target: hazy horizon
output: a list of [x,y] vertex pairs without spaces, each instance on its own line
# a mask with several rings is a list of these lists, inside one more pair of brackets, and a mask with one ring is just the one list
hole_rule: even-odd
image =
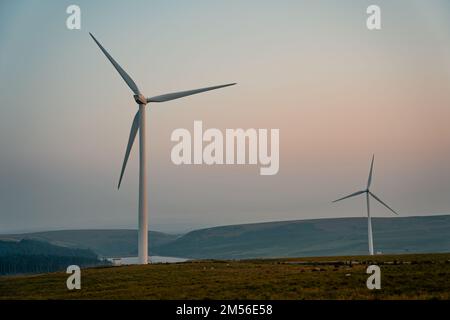
[[[137,143],[133,148],[121,189],[116,189],[131,124],[136,108],[129,90],[89,36],[91,31],[134,79],[145,95],[151,95],[237,81],[237,86],[164,104],[150,104],[147,115],[149,198],[149,229],[159,231],[187,230],[213,226],[271,221],[350,217],[365,217],[365,201],[362,197],[335,204],[330,201],[366,187],[371,155],[376,155],[372,190],[403,216],[450,214],[450,125],[450,3],[444,0],[420,1],[376,1],[382,9],[382,31],[371,32],[365,28],[366,8],[374,1],[204,1],[192,3],[159,1],[76,1],[82,11],[82,30],[66,30],[66,9],[70,1],[11,1],[0,4],[0,233],[27,230],[137,228],[138,170]],[[202,120],[206,128],[280,128],[280,169],[276,176],[260,176],[257,166],[175,166],[170,160],[170,133],[179,127],[192,130],[193,120]],[[373,217],[392,217],[386,209],[373,203]]]

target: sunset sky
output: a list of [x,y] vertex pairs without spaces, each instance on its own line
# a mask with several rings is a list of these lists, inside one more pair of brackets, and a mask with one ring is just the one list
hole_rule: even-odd
[[[138,144],[134,145],[121,189],[116,189],[131,124],[137,107],[128,88],[88,35],[91,31],[132,77],[146,96],[238,81],[236,86],[162,104],[149,104],[147,115],[149,191],[149,221],[151,230],[178,232],[200,227],[265,221],[358,216],[365,216],[363,197],[336,204],[330,201],[365,187],[371,156],[375,154],[373,191],[404,216],[450,213],[450,2],[434,0],[371,1],[359,0],[325,1],[200,0],[196,1],[0,1],[0,232],[84,228],[137,228]],[[175,166],[170,159],[172,131],[178,128],[193,130],[193,120],[202,120],[205,128],[280,128],[280,170],[276,176],[260,176],[258,166]],[[382,31],[369,31],[366,27],[366,7],[377,3],[382,9]],[[81,6],[81,30],[67,30],[66,9],[71,3]],[[372,213],[377,217],[392,216],[386,209],[376,204]]]

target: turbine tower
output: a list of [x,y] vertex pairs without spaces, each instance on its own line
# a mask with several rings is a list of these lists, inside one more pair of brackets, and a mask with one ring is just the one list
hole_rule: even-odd
[[89,33],[104,54],[112,64],[134,94],[134,101],[138,104],[139,108],[133,120],[124,159],[119,179],[118,188],[120,188],[123,176],[129,156],[132,147],[138,130],[139,130],[139,146],[140,150],[139,157],[139,221],[138,244],[139,264],[148,264],[148,216],[146,158],[146,144],[145,139],[146,135],[145,128],[146,130],[145,117],[146,105],[149,103],[164,102],[208,91],[235,85],[234,83],[197,89],[179,92],[165,94],[148,98],[142,95],[138,87],[132,79],[112,57],[90,32]]
[[363,194],[367,195],[366,196],[367,209],[368,223],[368,236],[369,254],[374,256],[373,240],[372,227],[370,209],[370,196],[379,202],[388,209],[395,214],[398,215],[398,213],[396,212],[378,197],[370,191],[370,186],[371,186],[373,170],[374,160],[374,155],[373,155],[368,178],[367,186],[365,190],[358,191],[342,198],[333,201],[333,203],[346,199]]

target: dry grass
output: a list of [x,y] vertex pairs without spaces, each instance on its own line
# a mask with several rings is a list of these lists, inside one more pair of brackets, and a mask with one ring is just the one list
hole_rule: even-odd
[[[82,290],[68,291],[66,287],[67,274],[57,273],[29,276],[0,277],[0,299],[450,299],[450,254],[424,254],[368,257],[339,257],[230,261],[200,261],[175,264],[160,264],[144,266],[132,266],[82,269]],[[367,275],[365,271],[369,263],[377,263],[382,269],[382,289],[371,291],[366,288]]]

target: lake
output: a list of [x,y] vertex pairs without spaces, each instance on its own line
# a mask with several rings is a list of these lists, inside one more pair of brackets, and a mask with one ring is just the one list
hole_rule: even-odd
[[[149,256],[149,263],[173,263],[184,262],[188,260],[190,259],[174,257],[158,256]],[[120,258],[108,258],[107,260],[111,261],[112,262],[116,261],[120,265],[129,265],[138,264],[138,257],[124,257]]]

